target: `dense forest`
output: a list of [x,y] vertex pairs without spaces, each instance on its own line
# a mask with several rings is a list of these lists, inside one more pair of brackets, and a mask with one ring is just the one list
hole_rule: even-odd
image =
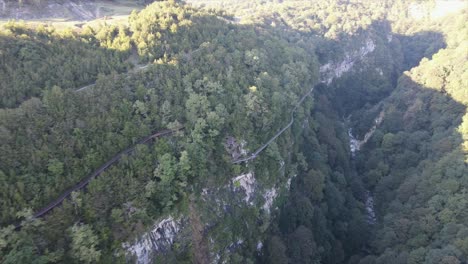
[[[0,26],[0,263],[386,263],[463,264],[468,258],[468,51],[467,9],[441,19],[415,19],[408,10],[417,5],[433,8],[435,1],[388,0],[374,1],[222,1],[195,0],[189,1],[156,1],[141,11],[130,14],[126,23],[59,29],[49,25],[10,21]],[[150,252],[130,251],[128,245],[142,240],[162,219],[180,219],[176,237],[163,241],[151,239]],[[95,178],[83,190],[74,192],[42,218],[32,216],[128,147],[136,147]],[[137,145],[143,137],[169,129],[177,132]],[[242,163],[232,162],[261,148],[268,141],[268,146],[253,159]],[[363,140],[358,151],[350,145],[350,135]],[[272,138],[292,120],[292,125],[271,142]],[[165,236],[166,230],[158,229],[157,236]]]
[[[124,71],[131,66],[125,60],[128,56],[130,48],[129,40],[121,39],[109,40],[119,35],[118,28],[104,28],[95,33],[90,29],[79,34],[72,31],[62,31],[58,32],[53,28],[40,25],[35,29],[29,28],[23,23],[8,22],[0,34],[0,44],[2,49],[1,64],[1,86],[0,95],[2,99],[0,107],[15,107],[20,103],[32,97],[42,96],[44,90],[56,86],[72,89],[91,83],[97,79],[98,74],[107,74]],[[107,49],[108,45],[114,49]]]
[[390,97],[383,101],[384,120],[364,149],[358,160],[358,168],[366,184],[374,191],[379,213],[382,218],[379,229],[371,242],[380,258],[367,257],[365,263],[382,262],[398,259],[402,263],[462,263],[467,259],[468,233],[466,208],[467,204],[468,171],[467,164],[467,120],[466,108],[468,104],[467,61],[467,39],[458,36],[468,33],[466,12],[455,20],[451,19],[443,22],[442,26],[447,32],[447,47],[439,51],[430,59],[422,59],[418,66],[405,73],[399,78],[397,87]]

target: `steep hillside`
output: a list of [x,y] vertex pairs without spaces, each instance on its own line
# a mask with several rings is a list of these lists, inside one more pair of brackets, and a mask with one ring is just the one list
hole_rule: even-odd
[[[234,176],[254,171],[256,180],[269,188],[286,184],[287,178],[278,178],[280,161],[290,145],[291,136],[283,137],[256,162],[248,165],[233,165],[231,154],[224,149],[226,137],[233,138],[235,142],[246,142],[244,147],[252,150],[263,144],[290,119],[290,111],[301,97],[318,82],[318,67],[313,50],[290,44],[276,34],[249,27],[238,27],[219,18],[217,14],[197,10],[174,3],[157,3],[130,18],[130,26],[113,36],[112,27],[94,33],[96,38],[109,41],[98,44],[104,49],[113,49],[113,45],[128,36],[144,61],[156,62],[143,71],[99,76],[95,86],[79,92],[54,86],[45,88],[41,97],[28,99],[17,108],[1,110],[2,144],[2,224],[12,223],[16,217],[28,217],[31,213],[52,200],[116,154],[152,131],[184,125],[186,130],[170,138],[158,140],[155,145],[137,146],[137,150],[89,184],[86,192],[76,193],[43,219],[33,219],[23,222],[21,230],[15,230],[12,225],[2,230],[2,262],[9,263],[40,261],[50,262],[57,261],[110,262],[116,256],[125,257],[123,242],[132,240],[141,234],[159,218],[174,215],[188,216],[189,209],[187,204],[191,195],[199,202],[203,188],[228,187]],[[200,208],[204,203],[196,202],[193,210],[201,217],[204,229],[221,221],[221,217],[211,221],[205,218],[214,216]],[[240,223],[248,234],[259,216],[258,211]],[[188,242],[181,248],[185,254],[181,258],[189,259],[192,251]],[[300,113],[307,113],[312,106],[312,100],[300,105]],[[110,32],[109,37],[102,37],[100,32]],[[231,240],[225,240],[223,248],[229,246]],[[232,229],[232,236],[237,235],[239,229]],[[257,197],[257,203],[263,203],[263,197]],[[196,226],[192,217],[188,226]],[[256,210],[246,204],[245,210]],[[222,234],[214,231],[213,238]],[[87,32],[76,33],[79,38]]]
[[439,20],[430,15],[423,19],[410,11],[416,7],[431,15],[431,5],[412,1],[240,1],[191,1],[194,6],[177,1],[158,1],[129,16],[127,23],[61,30],[48,26],[34,26],[10,21],[0,31],[0,153],[0,263],[406,263],[463,263],[468,257],[467,245],[468,121],[466,11]]
[[399,80],[397,88],[390,97],[384,100],[381,108],[385,116],[382,123],[358,157],[359,169],[367,186],[373,190],[376,198],[377,217],[380,218],[378,231],[372,243],[376,256],[366,258],[366,263],[389,263],[396,258],[401,263],[461,263],[468,258],[467,243],[467,187],[468,183],[467,148],[468,133],[466,108],[468,104],[467,61],[467,43],[466,11],[455,20],[451,19],[443,22],[442,27],[447,33],[447,48],[440,50],[430,59],[423,59],[418,66],[405,73]]
[[9,22],[3,26],[3,30],[0,34],[0,46],[2,50],[0,57],[1,62],[0,71],[0,77],[2,81],[0,85],[0,107],[12,108],[32,97],[42,97],[44,90],[59,86],[65,89],[76,89],[95,81],[99,74],[109,74],[114,71],[122,72],[130,68],[131,64],[125,61],[130,56],[130,39],[121,39],[119,45],[115,45],[106,35],[115,35],[119,32],[116,27],[102,28],[96,31],[90,28],[83,30],[81,34],[67,30],[57,31],[52,27],[41,25],[34,28],[29,27],[24,23]]

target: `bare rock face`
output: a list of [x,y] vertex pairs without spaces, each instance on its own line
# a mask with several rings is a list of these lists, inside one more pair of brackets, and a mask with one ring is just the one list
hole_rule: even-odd
[[265,202],[263,206],[262,205],[262,209],[269,213],[274,201],[278,195],[278,193],[277,189],[273,187],[273,188],[266,190],[266,191],[263,195],[264,200],[265,198]]
[[382,123],[385,113],[384,111],[381,111],[378,117],[374,120],[374,124],[365,135],[363,139],[362,140],[356,139],[352,133],[352,131],[351,127],[348,131],[348,135],[350,140],[350,149],[353,156],[354,156],[356,152],[360,150],[363,145],[370,139],[376,130],[378,126]]
[[[238,197],[240,201],[246,202],[236,205],[250,207],[258,205],[262,210],[268,214],[272,211],[274,202],[279,195],[282,189],[289,189],[290,180],[287,181],[282,188],[279,184],[269,188],[258,183],[253,171],[233,177],[229,183],[223,186],[214,189],[204,188],[201,194],[202,201],[213,204],[213,209],[220,213],[219,218],[228,211],[232,202],[222,194],[230,193]],[[177,219],[170,216],[157,222],[150,231],[146,233],[140,238],[132,242],[124,243],[122,246],[128,257],[128,261],[140,264],[145,264],[152,263],[153,257],[159,254],[163,254],[170,250],[172,246],[175,242],[184,243],[184,235],[187,231],[188,226],[188,216],[183,216]],[[228,255],[235,251],[244,241],[244,237],[239,236],[234,240],[222,251],[213,251],[212,259],[216,264],[222,255]],[[204,229],[207,230],[212,226],[218,224],[215,219],[213,223],[204,222]],[[213,245],[216,243],[214,240],[209,243]]]
[[149,232],[144,235],[141,239],[135,241],[133,244],[129,243],[124,243],[123,248],[127,251],[128,255],[136,257],[136,263],[141,264],[146,264],[151,263],[152,259],[150,258],[155,254],[169,250],[174,242],[176,236],[182,228],[182,220],[176,220],[170,216],[162,220],[155,224],[153,229]]
[[363,60],[367,54],[373,52],[376,46],[373,40],[369,38],[361,48],[357,50],[351,51],[346,52],[343,60],[338,62],[331,61],[321,66],[319,70],[320,74],[320,81],[328,85],[332,83],[333,79],[341,77],[345,73],[350,71],[356,62]]
[[246,174],[240,175],[234,178],[232,181],[234,185],[235,189],[240,188],[245,192],[245,196],[244,201],[248,203],[251,201],[255,190],[256,180],[252,172]]

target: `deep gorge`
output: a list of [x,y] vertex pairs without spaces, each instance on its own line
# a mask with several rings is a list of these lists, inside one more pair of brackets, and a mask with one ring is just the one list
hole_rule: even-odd
[[[316,1],[194,1],[157,1],[129,15],[126,21],[77,22],[77,26],[63,29],[35,22],[5,21],[0,32],[0,198],[0,263],[338,263],[361,264],[385,263],[464,264],[468,256],[467,224],[468,149],[466,25],[466,8],[456,3],[442,10],[442,1]],[[99,177],[88,180],[86,187],[75,190],[46,215],[34,218],[34,214],[126,149],[116,162],[102,170]],[[176,131],[149,144],[138,144],[139,140],[155,131]]]

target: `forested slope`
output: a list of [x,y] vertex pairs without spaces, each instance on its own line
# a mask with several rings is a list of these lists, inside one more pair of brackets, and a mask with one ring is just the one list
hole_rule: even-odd
[[[366,244],[372,248],[362,251],[355,248],[353,252],[361,256],[354,256],[348,261],[368,263],[462,263],[466,260],[466,183],[468,174],[466,164],[466,142],[467,133],[463,118],[466,113],[468,85],[466,81],[467,58],[465,14],[437,21],[412,19],[407,11],[411,3],[402,1],[374,2],[375,6],[366,23],[366,8],[355,2],[350,5],[333,3],[320,7],[320,3],[313,7],[302,1],[289,1],[284,3],[239,1],[220,4],[209,1],[192,1],[210,6],[230,10],[242,21],[252,20],[277,26],[289,25],[305,33],[322,35],[332,44],[334,39],[340,39],[340,45],[327,45],[328,51],[318,45],[317,51],[323,63],[348,49],[356,42],[354,36],[362,34],[361,30],[369,27],[381,34],[375,52],[353,72],[345,74],[333,82],[326,94],[334,104],[335,109],[326,112],[338,111],[344,117],[351,114],[353,129],[362,139],[377,116],[382,115],[384,120],[357,158],[358,173],[353,176],[361,175],[365,186],[376,195],[377,226],[367,226],[377,234]],[[299,213],[295,212],[295,205],[303,203],[298,197],[310,195],[313,191],[303,191],[307,181],[298,175],[299,187],[292,186],[293,201],[281,210],[281,214],[290,215],[280,222],[280,230],[274,230],[266,249],[266,263],[305,262],[309,263],[320,260],[314,252],[323,252],[320,246],[328,245],[323,240],[319,243],[321,231],[313,229],[321,224],[311,224],[304,220],[315,220],[313,215],[297,217],[303,213],[313,210],[300,207]],[[346,239],[347,243],[359,247],[359,239],[365,237],[365,227],[358,236]],[[293,233],[283,227],[293,223],[302,228]],[[333,15],[340,10],[347,10],[340,18]],[[399,77],[403,71],[416,67],[409,72]],[[362,24],[353,30],[357,19]],[[327,20],[333,20],[332,26],[327,26]],[[327,263],[335,261],[330,259],[322,258]],[[332,257],[339,258],[340,254],[335,252]],[[359,14],[360,18],[353,17],[352,13]],[[361,258],[370,252],[373,256]],[[326,131],[330,134],[333,129],[329,127]],[[391,94],[387,100],[380,101]],[[328,119],[337,120],[336,116]]]
[[[130,26],[113,34],[112,28],[107,28],[108,36],[95,32],[95,38],[104,40],[98,44],[104,50],[114,50],[112,44],[128,37],[141,56],[141,61],[156,62],[145,71],[99,76],[96,86],[77,93],[70,87],[44,87],[40,97],[28,99],[15,108],[1,110],[2,146],[1,177],[2,181],[2,225],[12,223],[16,217],[26,217],[84,177],[118,152],[152,131],[185,125],[185,132],[169,139],[158,140],[155,145],[137,147],[136,153],[124,159],[89,185],[86,192],[72,194],[71,198],[45,218],[26,222],[21,230],[15,231],[12,226],[2,229],[1,259],[3,263],[62,262],[111,262],[116,256],[123,260],[125,255],[121,243],[138,235],[164,213],[187,210],[188,192],[197,193],[205,186],[217,186],[230,180],[229,176],[251,168],[233,165],[223,146],[224,136],[229,135],[252,143],[248,147],[253,149],[261,144],[290,118],[289,111],[300,97],[318,81],[318,67],[313,50],[290,44],[275,33],[255,29],[249,26],[236,26],[219,18],[217,14],[198,10],[178,4],[165,2],[155,4],[130,18]],[[279,147],[260,166],[266,167],[283,148]],[[272,167],[264,171],[264,177],[278,168]],[[75,33],[80,38],[92,33],[85,32]],[[310,101],[303,108],[311,109]],[[49,37],[51,43],[57,40]]]
[[418,66],[405,73],[399,80],[397,88],[388,99],[383,102],[384,120],[359,157],[358,167],[362,174],[365,183],[374,190],[380,222],[376,236],[373,240],[372,244],[379,258],[368,257],[364,263],[388,263],[397,259],[398,263],[461,263],[468,258],[467,207],[467,186],[468,182],[467,151],[467,118],[466,109],[468,105],[467,60],[467,33],[466,12],[455,19],[446,20],[442,26],[447,33],[447,48],[440,50],[430,59],[423,59]]
[[0,76],[2,80],[0,90],[0,107],[14,107],[31,97],[40,97],[45,89],[51,88],[55,85],[64,88],[77,88],[95,81],[98,74],[108,74],[113,71],[121,72],[132,66],[124,61],[128,57],[130,50],[130,44],[128,40],[120,46],[108,48],[106,34],[113,38],[118,34],[118,28],[105,28],[96,33],[89,27],[80,34],[68,30],[57,31],[53,28],[40,25],[35,28],[28,27],[23,23],[8,22],[0,34],[0,46],[2,51],[0,59]]
[[[88,27],[73,31],[60,31],[53,28],[10,23],[0,33],[1,56],[0,163],[0,262],[5,263],[277,263],[461,263],[467,259],[467,173],[468,128],[466,12],[440,21],[416,21],[406,12],[413,1],[332,1],[194,1],[200,8],[176,1],[156,2],[129,17],[128,25]],[[147,144],[141,144],[94,180],[81,192],[76,192],[43,218],[32,219],[31,215],[119,153],[153,132],[181,127],[185,129]],[[298,101],[314,87],[313,93],[297,108],[292,125],[253,160],[238,164],[232,162],[254,152],[287,124]],[[349,131],[361,139],[374,124],[376,129],[358,153],[349,147]],[[76,92],[78,88],[94,82],[95,86]],[[376,206],[369,207],[369,197],[374,198]],[[375,211],[375,219],[369,220],[369,210]],[[384,120],[375,124],[374,119],[381,114]],[[132,71],[135,64],[149,66]]]

